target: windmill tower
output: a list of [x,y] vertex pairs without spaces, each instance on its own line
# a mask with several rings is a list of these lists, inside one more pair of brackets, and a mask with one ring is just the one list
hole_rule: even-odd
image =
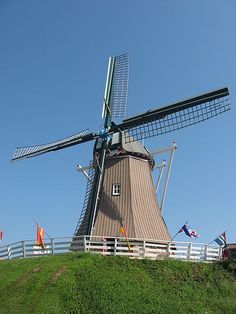
[[162,240],[170,241],[170,235],[161,213],[158,203],[152,177],[152,172],[154,161],[149,152],[139,141],[147,138],[154,137],[192,125],[216,116],[230,109],[229,92],[226,87],[154,110],[149,110],[142,114],[124,120],[118,124],[114,123],[114,118],[125,116],[126,112],[128,89],[128,77],[129,71],[128,54],[115,57],[110,57],[109,60],[102,115],[104,122],[104,129],[94,133],[88,133],[88,129],[66,138],[48,144],[17,148],[11,161],[32,157],[49,152],[58,150],[89,141],[95,140],[93,159],[90,163],[89,170],[86,174],[88,181],[84,204],[78,224],[74,233],[74,237],[82,235],[116,237],[120,235],[120,226],[125,225],[129,237]]
[[[91,234],[95,236],[103,236],[118,237],[120,234],[120,226],[125,225],[130,238],[140,238],[170,240],[170,236],[165,223],[161,215],[160,209],[158,205],[157,198],[152,176],[152,170],[154,163],[152,157],[142,144],[136,141],[129,143],[125,143],[123,132],[118,132],[113,135],[108,145],[103,171],[103,176],[96,213],[92,212],[92,202],[96,199],[97,195],[93,195],[93,193],[89,193],[88,201],[85,205],[75,232],[73,236],[79,236],[87,234]],[[99,156],[99,149],[95,143],[95,155]],[[93,183],[96,184],[97,180],[95,174]],[[100,171],[97,165],[96,172]],[[88,182],[89,187],[92,183]],[[90,231],[91,225],[93,229]]]

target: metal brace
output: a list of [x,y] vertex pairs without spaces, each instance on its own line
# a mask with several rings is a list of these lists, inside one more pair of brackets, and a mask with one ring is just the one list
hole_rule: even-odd
[[[166,194],[169,180],[170,173],[172,166],[173,161],[174,153],[177,148],[177,146],[176,142],[173,142],[173,144],[171,147],[158,150],[151,153],[152,157],[153,156],[157,154],[165,153],[170,151],[170,157],[169,161],[168,166],[166,177],[163,191],[161,200],[160,211],[163,212],[165,201]],[[161,165],[157,165],[153,168],[159,168],[160,170],[156,185],[156,193],[157,193],[159,188],[161,179],[166,165],[166,161],[164,159]]]

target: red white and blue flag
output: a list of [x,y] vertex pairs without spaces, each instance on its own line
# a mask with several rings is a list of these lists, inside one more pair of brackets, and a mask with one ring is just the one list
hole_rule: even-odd
[[220,246],[224,248],[225,247],[227,246],[226,239],[226,232],[223,232],[222,234],[217,237],[214,241]]
[[198,232],[192,229],[188,226],[185,224],[179,231],[179,233],[183,232],[188,236],[192,238],[198,238],[199,236],[199,234],[197,233]]

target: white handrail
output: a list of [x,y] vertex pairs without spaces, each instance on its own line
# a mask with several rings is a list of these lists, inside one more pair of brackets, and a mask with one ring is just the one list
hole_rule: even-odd
[[160,259],[167,258],[191,261],[208,261],[208,262],[221,260],[222,254],[222,249],[218,246],[192,242],[169,242],[150,239],[129,238],[130,250],[128,248],[126,239],[121,237],[114,238],[110,237],[103,237],[93,236],[90,241],[90,236],[80,236],[75,238],[70,237],[56,238],[51,238],[45,239],[45,250],[44,250],[36,244],[35,240],[26,240],[17,242],[0,247],[0,259],[10,259],[36,257],[39,256],[61,254],[76,251],[90,252],[95,254],[124,256],[141,259],[145,258],[152,259]]

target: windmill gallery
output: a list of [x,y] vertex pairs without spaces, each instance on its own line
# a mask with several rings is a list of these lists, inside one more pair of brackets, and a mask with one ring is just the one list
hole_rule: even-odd
[[104,121],[104,128],[98,132],[90,133],[86,130],[63,139],[48,144],[17,148],[11,161],[34,157],[49,152],[59,150],[90,141],[95,141],[93,153],[93,158],[88,167],[88,173],[83,169],[88,179],[84,205],[73,238],[80,236],[99,237],[110,237],[115,238],[120,235],[120,228],[125,226],[129,238],[152,239],[163,241],[170,241],[171,237],[162,215],[158,202],[152,175],[154,161],[152,156],[140,141],[144,139],[154,137],[190,126],[218,115],[230,109],[229,94],[228,88],[223,88],[210,92],[163,107],[123,120],[120,124],[115,124],[115,117],[125,117],[127,104],[129,69],[129,59],[127,53],[119,56],[109,58],[108,68],[102,114]]

